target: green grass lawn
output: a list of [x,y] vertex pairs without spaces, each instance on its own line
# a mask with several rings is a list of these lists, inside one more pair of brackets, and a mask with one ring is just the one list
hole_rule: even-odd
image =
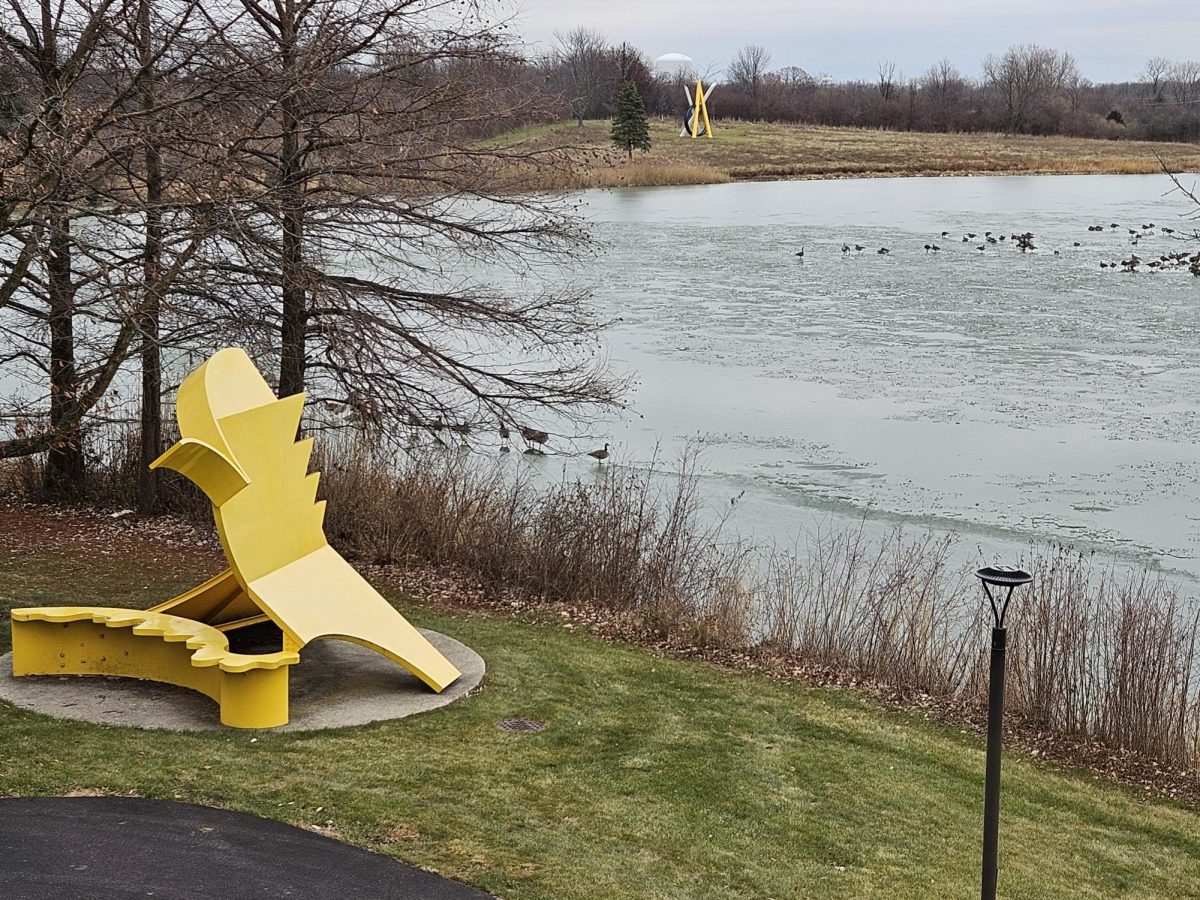
[[[243,810],[300,824],[321,825],[345,840],[427,866],[511,898],[681,898],[977,897],[983,760],[982,740],[905,713],[888,712],[854,695],[719,671],[702,664],[663,658],[558,628],[504,620],[449,617],[431,608],[399,603],[416,623],[452,634],[479,650],[490,666],[484,691],[446,709],[403,721],[323,733],[280,734],[240,732],[173,734],[60,722],[0,704],[0,794],[21,795],[95,791],[170,798]],[[1088,775],[1050,770],[1013,753],[1006,758],[1000,892],[1007,897],[1200,897],[1200,814],[1184,805],[1146,801]],[[78,562],[59,555],[0,552],[0,607],[79,601],[144,607],[207,574],[195,559],[171,576],[169,551],[138,559],[108,557]],[[544,719],[550,726],[540,734],[511,734],[497,729],[497,720],[514,714]],[[9,646],[6,614],[0,643]]]

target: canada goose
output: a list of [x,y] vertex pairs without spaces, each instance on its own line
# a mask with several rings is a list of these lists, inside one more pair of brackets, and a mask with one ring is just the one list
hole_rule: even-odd
[[842,251],[843,255],[849,254],[851,249],[849,245],[844,243],[842,246]]
[[587,455],[595,459],[599,462],[608,458],[609,454],[609,444],[606,442],[603,449],[594,450],[589,452]]
[[924,245],[924,249],[928,254],[932,249],[932,245],[927,243]]
[[966,236],[964,236],[961,241],[963,243],[968,243],[970,239]]
[[1171,234],[1175,233],[1175,229],[1168,227],[1164,227],[1160,229],[1164,234]]
[[886,255],[891,253],[890,248],[882,247],[877,250],[877,254],[882,255]]
[[805,253],[805,249],[803,246],[800,251],[796,252],[794,255],[798,258],[803,260]]
[[942,232],[941,233],[941,237],[945,238],[950,236],[950,232],[948,231],[944,231]]
[[941,249],[939,245],[933,244],[931,248],[933,252],[940,252]]
[[861,253],[865,248],[863,245],[857,244],[853,246],[856,251]]
[[[527,443],[526,453],[532,453],[539,454],[545,452],[540,449],[540,445],[544,445],[548,440],[549,434],[543,431],[532,429],[522,426],[519,430],[522,437]],[[539,445],[537,448],[533,445]]]
[[967,233],[967,237],[970,239],[974,239],[977,235],[974,233],[969,233],[971,232]]
[[1110,223],[1110,228],[1115,230],[1115,229],[1119,228],[1119,223]]
[[1081,243],[1077,241],[1073,242],[1073,247],[1077,247],[1081,246]]
[[1110,264],[1102,261],[1099,266],[1103,269],[1109,268]]

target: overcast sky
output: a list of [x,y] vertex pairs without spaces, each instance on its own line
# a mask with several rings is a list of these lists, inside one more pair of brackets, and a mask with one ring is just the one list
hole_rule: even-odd
[[823,0],[561,0],[518,0],[518,28],[529,43],[544,48],[552,42],[554,31],[584,25],[604,31],[615,43],[626,39],[654,57],[672,51],[686,53],[701,67],[723,68],[738,46],[758,42],[771,52],[771,68],[797,64],[813,75],[824,73],[836,79],[874,78],[880,60],[894,60],[905,75],[916,75],[946,55],[967,75],[978,76],[982,57],[1017,43],[1034,43],[1074,53],[1085,76],[1095,81],[1133,80],[1149,58],[1200,59],[1200,3],[1195,0],[941,0]]

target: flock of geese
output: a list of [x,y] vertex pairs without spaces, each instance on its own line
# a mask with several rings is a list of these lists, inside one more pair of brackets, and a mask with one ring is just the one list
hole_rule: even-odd
[[[1125,260],[1101,261],[1100,268],[1136,272],[1144,263],[1151,272],[1185,268],[1193,275],[1200,277],[1200,252],[1177,251],[1159,255],[1155,258],[1144,260],[1132,251]],[[987,230],[981,234],[967,231],[958,242],[964,244],[972,244],[975,251],[985,253],[989,247],[1008,244],[1025,253],[1037,250],[1034,233],[996,233]],[[516,432],[524,442],[526,455],[544,455],[551,436],[547,431],[517,425]],[[1136,248],[1141,240],[1160,234],[1169,238],[1179,233],[1174,229],[1166,226],[1157,228],[1153,223],[1146,223],[1137,228],[1126,228],[1129,245]],[[428,427],[437,441],[444,444],[436,434],[444,428],[463,437],[464,445],[473,428],[468,424],[445,424],[440,421]],[[509,426],[501,421],[498,431],[501,441],[500,453],[510,453],[513,433]],[[842,243],[841,256],[861,254],[869,248],[858,243]],[[601,464],[610,457],[609,443],[602,447],[585,454]],[[1117,232],[1122,226],[1118,223],[1088,225],[1088,232]],[[942,253],[942,246],[932,241],[923,245],[925,254]],[[874,250],[875,255],[886,256],[892,253],[891,247],[882,246]],[[793,253],[802,263],[805,259],[806,247]],[[951,231],[941,231],[941,241],[953,240]],[[1074,248],[1082,246],[1081,241],[1073,241]],[[1054,249],[1054,256],[1060,255],[1060,250]]]
[[[469,449],[467,438],[473,431],[472,426],[468,423],[447,424],[440,419],[430,424],[423,424],[411,419],[410,424],[415,430],[425,430],[431,433],[435,442],[444,447],[449,446],[441,438],[438,433],[445,429],[462,437],[462,449]],[[543,456],[547,454],[545,449],[552,436],[546,431],[518,425],[515,430],[525,444],[524,454],[534,456]],[[511,452],[512,429],[504,422],[499,422],[498,433],[501,440],[500,453]],[[585,455],[594,459],[601,464],[610,457],[609,443],[605,443],[603,448],[589,451]]]
[[[1153,259],[1144,260],[1132,251],[1127,259],[1100,262],[1100,268],[1136,272],[1144,262],[1151,271],[1166,271],[1174,269],[1186,269],[1192,274],[1200,278],[1200,252],[1177,251],[1160,255]],[[997,233],[986,231],[981,234],[974,232],[967,232],[961,236],[959,243],[972,245],[974,250],[982,254],[990,248],[1007,243],[1024,253],[1038,250],[1033,233]],[[1157,228],[1151,221],[1136,228],[1127,228],[1130,247],[1137,247],[1141,240],[1160,234],[1169,238],[1179,234],[1178,230],[1165,226]],[[844,257],[861,254],[869,248],[859,243],[842,243],[840,254]],[[1123,226],[1115,222],[1107,225],[1095,224],[1086,226],[1089,232],[1116,232]],[[930,242],[923,245],[925,254],[936,254],[943,251],[938,243]],[[880,256],[891,255],[892,249],[886,246],[881,246],[873,252]],[[806,248],[802,247],[793,254],[801,262],[805,261]],[[940,236],[941,241],[954,240],[951,231],[941,231]],[[1081,247],[1083,242],[1077,240],[1072,242],[1074,248]],[[1053,249],[1053,256],[1062,255],[1060,249]]]

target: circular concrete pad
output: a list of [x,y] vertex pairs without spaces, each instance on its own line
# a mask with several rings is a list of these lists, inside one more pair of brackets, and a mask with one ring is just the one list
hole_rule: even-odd
[[88,900],[153,897],[165,900],[234,900],[240,898],[333,898],[355,900],[488,900],[492,895],[408,865],[296,827],[242,813],[166,801],[135,798],[93,797],[85,798],[0,798],[0,896],[25,900]]
[[[438,695],[401,666],[365,647],[339,640],[320,640],[301,650],[301,663],[290,670],[290,721],[275,732],[337,728],[405,717],[449,705],[479,685],[485,672],[485,661],[465,644],[437,632],[422,630],[423,635],[461,671],[461,677]],[[175,686],[127,678],[92,676],[12,676],[11,653],[0,657],[0,700],[54,717],[106,724],[181,731],[222,730],[217,704],[202,694]]]

